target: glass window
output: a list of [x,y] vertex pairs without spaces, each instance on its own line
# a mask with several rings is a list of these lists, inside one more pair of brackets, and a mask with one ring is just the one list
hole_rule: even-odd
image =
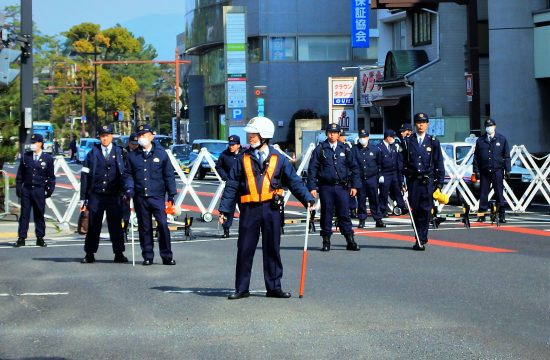
[[269,40],[269,53],[271,61],[296,61],[296,37],[271,37]]
[[345,61],[350,60],[350,40],[349,36],[302,36],[299,38],[298,55],[299,61]]
[[252,37],[248,39],[248,53],[249,61],[252,62],[267,61],[267,37]]
[[405,50],[406,48],[406,26],[405,19],[401,21],[395,22],[393,25],[393,49],[398,50]]
[[370,38],[369,43],[370,41],[370,45],[369,48],[353,48],[352,51],[353,60],[377,60],[378,58],[378,54],[377,56],[378,50],[377,46],[378,42],[378,38]]
[[423,12],[421,13],[413,13],[413,21],[412,25],[413,29],[413,46],[423,45],[427,44],[431,44],[432,40],[431,33],[431,17],[430,13]]

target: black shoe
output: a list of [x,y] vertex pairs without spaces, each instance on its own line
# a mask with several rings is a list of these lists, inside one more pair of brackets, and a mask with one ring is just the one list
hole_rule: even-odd
[[365,220],[363,219],[361,220],[359,220],[358,228],[364,228],[365,226]]
[[289,292],[284,292],[280,289],[276,289],[278,290],[267,291],[266,296],[266,297],[277,298],[289,298],[291,297],[291,293]]
[[229,229],[224,229],[224,234],[220,237],[223,238],[228,238],[230,236],[229,231]]
[[18,238],[17,242],[14,245],[14,247],[20,247],[25,246],[25,239],[23,238]]
[[386,227],[386,223],[385,225],[382,220],[376,220],[376,224],[375,227],[380,228],[384,228]]
[[86,254],[86,255],[81,261],[82,264],[86,264],[93,263],[95,262],[95,258],[93,254]]
[[142,264],[144,266],[149,266],[153,264],[153,260],[147,259],[143,261]]
[[330,251],[330,236],[323,236],[323,241],[321,251],[326,252]]
[[116,253],[113,261],[116,263],[127,263],[128,261],[127,257],[126,257],[121,253]]
[[176,265],[175,259],[174,261],[172,258],[163,258],[162,261],[163,265]]
[[422,244],[419,245],[418,242],[415,242],[414,247],[413,245],[413,250],[418,251],[425,251],[425,246]]
[[248,291],[239,292],[235,292],[229,295],[228,298],[230,300],[235,300],[249,297],[250,296],[250,292],[247,290]]
[[346,250],[355,251],[360,251],[360,247],[358,245],[354,240],[354,236],[352,232],[351,234],[349,234],[345,235],[346,241],[347,243]]
[[47,245],[42,237],[38,237],[36,242],[36,246],[43,247],[47,247]]

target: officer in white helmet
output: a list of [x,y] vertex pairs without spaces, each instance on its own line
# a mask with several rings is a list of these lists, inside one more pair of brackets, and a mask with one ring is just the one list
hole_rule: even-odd
[[227,298],[233,300],[244,298],[250,295],[249,288],[254,255],[261,232],[263,257],[264,279],[267,292],[265,296],[276,298],[289,298],[291,294],[282,290],[281,281],[283,270],[280,254],[280,245],[283,199],[283,188],[288,188],[297,199],[306,207],[314,204],[314,200],[286,157],[281,154],[269,144],[269,140],[273,138],[275,128],[273,122],[265,117],[253,117],[244,129],[247,134],[247,141],[250,146],[236,162],[229,174],[219,208],[220,216],[219,220],[222,225],[229,214],[235,207],[235,203],[239,197],[240,204],[239,234],[237,244],[237,250],[235,292]]

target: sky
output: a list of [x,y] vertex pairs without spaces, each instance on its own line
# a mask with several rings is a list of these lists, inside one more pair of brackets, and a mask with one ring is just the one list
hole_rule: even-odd
[[[114,26],[118,23],[133,33],[136,37],[142,36],[147,44],[151,44],[156,48],[158,55],[157,60],[173,60],[175,56],[176,40],[176,35],[184,31],[185,0],[32,0],[32,6],[33,20],[43,35],[55,35],[67,30],[74,25],[86,22],[99,24],[102,30]],[[0,0],[0,10],[9,5],[19,5],[21,0]]]

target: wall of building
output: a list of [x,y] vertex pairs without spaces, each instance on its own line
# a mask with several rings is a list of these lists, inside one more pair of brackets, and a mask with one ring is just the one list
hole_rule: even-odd
[[515,0],[488,0],[490,61],[491,115],[496,121],[497,130],[506,135],[512,144],[525,144],[529,151],[549,151],[550,147],[546,131],[540,131],[548,127],[544,123],[539,84],[534,77],[533,42],[533,11],[545,8],[547,4],[544,0],[519,1]]

